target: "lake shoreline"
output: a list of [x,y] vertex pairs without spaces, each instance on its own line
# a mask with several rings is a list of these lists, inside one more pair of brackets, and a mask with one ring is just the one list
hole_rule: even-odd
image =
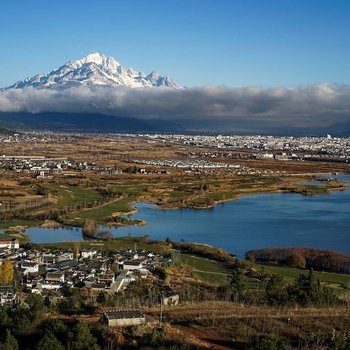
[[[212,209],[216,206],[222,204],[238,200],[246,196],[253,196],[258,195],[279,193],[283,193],[287,194],[292,193],[298,194],[304,196],[320,196],[329,194],[335,191],[341,191],[345,190],[347,185],[350,185],[345,181],[340,181],[336,180],[342,187],[326,187],[327,192],[323,193],[315,193],[309,192],[303,193],[300,191],[294,189],[284,190],[278,189],[274,190],[260,191],[255,191],[244,193],[238,194],[231,198],[219,200],[214,201],[214,203],[210,205],[198,207],[199,206],[167,206],[160,203],[148,201],[134,201],[130,203],[133,205],[136,203],[141,203],[149,205],[153,205],[159,210],[165,210],[163,211],[172,210],[190,209],[193,210],[203,210]],[[133,211],[118,215],[121,216],[132,215],[138,212],[137,208],[133,207]],[[324,183],[324,180],[314,180],[323,183]],[[330,174],[321,174],[324,175],[332,175]],[[134,226],[133,224],[129,226]]]
[[[304,196],[315,196],[329,194],[335,191],[344,191],[349,184],[349,181],[335,180],[340,187],[327,186],[328,183],[319,176],[330,176],[334,175],[330,173],[328,174],[307,175],[305,178],[306,181],[310,180],[310,176],[314,181],[320,181],[325,190],[323,193],[303,192],[300,187],[304,185],[300,183],[300,180],[291,182],[289,185],[295,187],[287,189],[278,188],[274,189],[250,191],[238,194],[231,198],[216,200],[214,200],[213,204],[202,206],[168,206],[159,202],[147,201],[135,201],[130,202],[131,210],[124,212],[114,212],[112,215],[113,218],[123,217],[136,214],[139,210],[133,206],[138,203],[143,203],[149,205],[154,205],[159,210],[163,211],[185,209],[204,211],[210,209],[212,209],[218,205],[238,200],[247,196],[250,196],[279,193],[295,193]],[[39,225],[39,226],[45,228],[81,228],[82,224],[61,223],[53,220],[46,220]],[[107,227],[124,227],[143,226],[149,224],[144,220],[138,220],[138,222],[130,223],[127,222],[123,223],[114,222],[109,223],[107,222],[101,225]],[[25,229],[29,229],[37,226],[26,226]],[[10,226],[6,229],[13,229],[14,227]],[[299,177],[304,177],[298,174],[294,176]],[[291,174],[286,177],[294,177]],[[0,233],[6,231],[3,228]],[[312,185],[316,187],[321,185]]]

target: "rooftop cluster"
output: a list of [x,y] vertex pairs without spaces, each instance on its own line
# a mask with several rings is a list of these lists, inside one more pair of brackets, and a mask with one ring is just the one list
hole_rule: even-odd
[[90,298],[95,299],[102,293],[107,295],[125,291],[130,283],[139,279],[152,278],[152,274],[157,267],[170,263],[170,259],[161,255],[146,251],[133,249],[117,250],[108,253],[93,249],[55,250],[40,250],[20,248],[17,240],[0,242],[0,266],[5,262],[11,262],[20,275],[20,287],[16,290],[11,286],[4,286],[0,291],[0,304],[10,304],[20,301],[24,295],[34,293],[49,297],[52,300],[59,300],[66,295],[70,288],[78,289],[83,294],[89,294]]

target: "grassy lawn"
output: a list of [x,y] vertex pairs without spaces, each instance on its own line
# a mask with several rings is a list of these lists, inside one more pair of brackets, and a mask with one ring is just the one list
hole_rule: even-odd
[[305,191],[308,193],[316,195],[319,194],[325,194],[329,193],[329,189],[327,186],[315,185],[303,185],[299,186],[299,191]]
[[4,230],[9,228],[12,227],[19,226],[32,227],[40,225],[42,222],[43,221],[35,220],[11,220],[7,221],[0,221],[0,230]]
[[[252,267],[258,270],[262,270],[269,274],[277,274],[282,275],[287,282],[291,282],[301,274],[308,274],[308,270],[302,270],[294,268],[279,266],[274,266],[249,263],[247,263]],[[350,288],[350,275],[334,273],[326,272],[322,272],[314,271],[314,275],[316,279],[319,278],[321,282],[327,285],[334,287]]]
[[86,210],[76,213],[74,213],[69,216],[68,223],[75,225],[82,225],[86,219],[92,219],[101,224],[105,223],[105,219],[110,216],[114,213],[126,213],[131,211],[132,209],[129,203],[132,201],[130,197],[126,198],[123,198],[99,207]]
[[[194,269],[194,274],[202,281],[217,285],[221,285],[227,283],[227,276],[230,272],[230,267],[222,263],[207,259],[186,254],[181,254],[181,261],[182,263],[191,267]],[[282,276],[287,283],[292,283],[301,273],[308,274],[308,270],[301,270],[294,268],[279,266],[274,266],[255,264],[247,262],[248,267],[254,267],[257,271],[262,270],[269,274],[278,274]],[[314,271],[314,275],[316,279],[319,278],[322,283],[327,286],[338,289],[346,289],[350,288],[350,275],[327,272],[320,272]],[[246,281],[248,289],[256,289],[258,284],[259,288],[264,287],[260,281],[251,278],[247,278]]]
[[170,190],[164,194],[170,197],[167,200],[167,202],[168,204],[175,203],[181,200],[181,199],[187,197],[189,193],[185,191],[174,190]]
[[[132,184],[128,183],[124,185],[114,185],[113,188],[116,191],[122,193],[123,198],[113,201],[109,203],[103,204],[97,207],[81,211],[70,215],[67,221],[67,224],[78,225],[82,225],[87,218],[92,219],[100,224],[106,224],[106,218],[116,213],[120,215],[132,211],[131,203],[136,200],[141,194],[145,193],[149,185],[143,184]],[[128,223],[132,224],[135,222],[131,221]]]
[[96,190],[92,189],[75,186],[70,186],[60,185],[52,183],[47,183],[44,187],[49,190],[49,192],[58,196],[58,202],[56,206],[58,208],[71,207],[69,206],[80,205],[86,203],[90,203],[99,198],[99,194]]
[[221,285],[227,283],[227,276],[230,272],[229,266],[226,265],[226,264],[204,258],[194,256],[187,254],[181,254],[181,263],[182,263],[193,268],[194,275],[198,277],[201,280],[208,283],[216,285]]
[[120,192],[129,196],[138,196],[145,193],[150,186],[155,185],[151,183],[147,184],[140,183],[142,184],[132,183],[125,183],[127,184],[113,186],[114,190]]
[[227,284],[227,276],[226,274],[210,273],[199,271],[194,271],[194,275],[204,282],[215,285],[223,285]]

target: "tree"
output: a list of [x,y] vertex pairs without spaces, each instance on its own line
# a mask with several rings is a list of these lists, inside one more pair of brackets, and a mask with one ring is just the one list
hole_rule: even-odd
[[244,294],[245,288],[245,283],[244,279],[243,272],[240,268],[235,268],[229,277],[229,287],[234,296],[234,300],[236,301]]
[[0,331],[1,331],[6,328],[11,324],[11,319],[8,314],[7,309],[4,307],[0,307]]
[[312,267],[309,271],[308,277],[307,278],[310,283],[310,284],[314,283],[315,280],[313,268]]
[[299,254],[290,254],[286,259],[286,265],[288,265],[288,266],[300,269],[305,269],[306,267],[306,261],[305,257]]
[[294,283],[290,285],[287,289],[290,300],[294,302],[304,306],[313,305],[330,305],[338,303],[338,298],[332,289],[322,286],[319,280],[315,280],[314,274],[312,268],[308,275],[302,274],[296,279]]
[[101,304],[102,302],[103,304],[106,300],[106,297],[104,292],[103,294],[102,290],[97,297],[96,300],[96,301]]
[[38,350],[46,350],[51,349],[60,350],[64,350],[64,347],[62,343],[57,339],[53,333],[49,332],[47,332],[42,338],[39,342],[36,348]]
[[74,260],[78,261],[80,254],[80,245],[79,243],[75,243],[74,246],[74,253],[73,251]]
[[50,298],[47,294],[44,299],[44,305],[48,308],[50,307],[52,303],[51,302]]
[[59,341],[65,342],[67,339],[66,335],[68,331],[68,327],[65,325],[63,321],[58,319],[55,319],[50,322],[45,331],[48,333],[52,333]]
[[71,349],[74,350],[82,350],[99,349],[99,348],[96,342],[96,338],[94,338],[90,332],[89,326],[85,323],[78,323],[75,327],[73,333],[74,334]]
[[92,238],[94,238],[98,231],[99,226],[98,225],[94,220],[90,219],[86,219],[84,223],[82,231],[83,235]]
[[0,266],[0,284],[4,285],[8,285],[12,282],[14,275],[14,268],[12,263],[8,260],[3,260],[2,264]]
[[295,281],[294,283],[289,286],[288,287],[288,291],[289,297],[290,299],[298,304],[305,306],[312,304],[312,303],[315,299],[314,294],[315,289],[312,280],[312,276],[306,276],[305,274],[301,274]]
[[111,231],[101,231],[96,234],[96,237],[98,237],[98,239],[105,240],[110,240],[114,237],[113,236]]
[[59,301],[58,307],[60,311],[60,312],[64,313],[69,314],[73,312],[79,312],[81,311],[82,303],[82,298],[79,290],[75,288],[71,288],[69,291],[69,296],[60,302]]
[[145,345],[149,345],[155,348],[159,347],[164,341],[164,340],[166,336],[166,329],[163,327],[159,327],[157,328],[153,328],[151,333],[147,336],[145,337],[144,342],[145,340]]
[[30,314],[32,319],[34,319],[40,316],[44,309],[44,302],[42,296],[38,294],[30,294],[26,299],[26,303],[28,306]]
[[268,301],[270,305],[281,305],[285,304],[288,300],[288,294],[285,288],[283,278],[279,275],[272,275],[269,280],[266,286],[266,296]]
[[19,348],[19,346],[17,340],[11,333],[8,329],[6,332],[6,338],[5,342],[4,347],[5,350],[18,350]]
[[15,336],[20,335],[18,336],[22,335],[28,331],[32,324],[32,320],[30,318],[29,311],[28,307],[24,307],[26,306],[20,304],[16,304],[15,306],[10,309],[9,314],[11,321],[12,329]]
[[270,334],[265,335],[253,336],[251,343],[248,348],[248,350],[281,350],[285,349],[285,345],[283,343],[281,339],[274,335],[268,335]]

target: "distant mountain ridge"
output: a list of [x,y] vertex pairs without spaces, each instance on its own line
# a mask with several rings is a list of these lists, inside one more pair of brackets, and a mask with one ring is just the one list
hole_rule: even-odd
[[95,113],[88,114],[86,113],[67,113],[45,112],[34,114],[26,112],[0,112],[0,127],[10,128],[18,130],[48,130],[53,131],[76,132],[125,133],[150,132],[179,132],[183,130],[182,126],[174,122],[155,119],[145,120],[135,118],[119,116],[114,116]]
[[140,119],[136,117],[113,116],[96,113],[73,113],[43,112],[34,114],[27,112],[0,112],[0,127],[15,130],[45,130],[71,132],[126,133],[172,133],[195,134],[207,134],[212,135],[219,134],[233,134],[250,135],[254,134],[284,136],[324,136],[329,133],[333,136],[350,136],[350,123],[334,124],[326,128],[278,128],[266,127],[262,121],[254,120],[254,128],[251,127],[251,121],[242,124],[233,122],[219,123],[215,120],[198,123],[198,121],[189,117],[179,119],[175,121],[156,119]]
[[68,62],[62,66],[47,73],[43,74],[39,74],[29,78],[20,81],[2,90],[24,88],[28,87],[39,88],[65,88],[82,85],[93,86],[121,86],[131,88],[153,88],[162,87],[174,89],[180,89],[185,87],[167,76],[161,76],[158,72],[154,71],[147,75],[140,71],[135,70],[132,68],[125,68],[116,60],[112,57],[109,57],[100,53],[93,53],[77,60]]

